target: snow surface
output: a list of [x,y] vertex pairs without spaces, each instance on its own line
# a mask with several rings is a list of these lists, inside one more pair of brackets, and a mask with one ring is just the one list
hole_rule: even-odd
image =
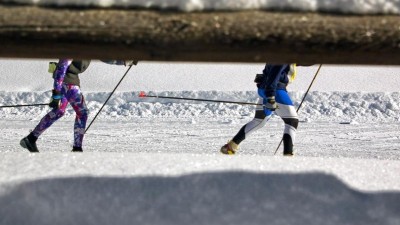
[[236,10],[259,9],[265,10],[294,11],[315,11],[341,13],[368,14],[399,14],[400,10],[400,0],[150,0],[84,0],[86,1],[78,0],[4,0],[1,2],[12,3],[16,3],[42,5],[64,6],[97,7],[127,7],[142,8],[165,9],[175,9],[183,11],[225,10]]
[[[82,154],[68,152],[71,148],[74,114],[70,107],[65,116],[42,135],[38,142],[40,154],[31,154],[19,146],[19,140],[28,133],[50,109],[43,107],[0,108],[0,224],[229,224],[400,224],[400,150],[399,116],[400,108],[400,67],[323,65],[317,78],[299,112],[300,120],[296,144],[296,156],[292,158],[281,157],[281,149],[273,156],[282,135],[283,123],[278,117],[273,117],[266,126],[244,141],[236,156],[219,155],[219,148],[254,116],[254,106],[190,101],[138,98],[139,90],[156,95],[252,102],[257,101],[253,79],[263,68],[264,64],[204,64],[139,62],[129,73],[87,133]],[[0,61],[0,105],[48,103],[52,81],[47,71],[48,60],[4,60]],[[90,112],[89,123],[98,111],[127,68],[123,66],[114,66],[95,61],[81,77],[83,90]],[[316,66],[299,68],[296,82],[288,87],[297,107],[317,70]]]

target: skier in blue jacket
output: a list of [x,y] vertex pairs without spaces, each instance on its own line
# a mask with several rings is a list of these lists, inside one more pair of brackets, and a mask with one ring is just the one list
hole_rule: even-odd
[[260,98],[258,103],[263,105],[257,105],[254,119],[243,126],[235,136],[226,144],[220,149],[221,153],[226,154],[235,154],[239,147],[239,144],[249,135],[253,132],[264,126],[274,112],[283,119],[285,126],[283,136],[283,141],[284,149],[283,154],[286,156],[293,156],[293,147],[295,140],[296,132],[298,125],[298,116],[291,99],[285,87],[293,80],[296,75],[296,64],[285,64],[277,65],[267,64],[264,69],[262,74],[257,74],[255,80]]

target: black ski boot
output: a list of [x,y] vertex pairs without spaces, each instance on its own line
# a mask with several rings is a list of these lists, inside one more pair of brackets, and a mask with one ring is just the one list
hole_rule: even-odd
[[37,138],[31,134],[27,135],[29,136],[23,138],[20,142],[20,145],[24,148],[28,149],[31,153],[39,152],[38,147],[37,149],[36,142]]
[[76,147],[74,146],[72,150],[72,152],[83,152],[83,151],[82,147]]
[[286,156],[292,156],[294,155],[293,150],[293,143],[290,135],[288,134],[284,134],[283,138],[284,150],[283,155]]

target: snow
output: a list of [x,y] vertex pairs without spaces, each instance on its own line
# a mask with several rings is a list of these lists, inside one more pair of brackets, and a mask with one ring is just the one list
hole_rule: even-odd
[[16,3],[42,5],[63,6],[98,7],[126,7],[141,8],[164,9],[175,9],[188,12],[193,11],[226,10],[240,10],[259,9],[263,10],[294,11],[328,12],[339,13],[366,14],[399,14],[400,10],[400,0],[294,0],[208,0],[154,0],[150,1],[146,0],[87,0],[83,1],[79,0],[3,0],[3,2],[10,3]]
[[[296,157],[281,157],[281,149],[274,155],[282,134],[283,124],[278,117],[273,117],[266,126],[244,141],[236,156],[219,155],[219,148],[254,116],[254,106],[191,101],[182,101],[137,97],[140,91],[157,95],[250,102],[257,102],[253,79],[263,68],[264,64],[228,64],[139,62],[129,73],[85,136],[84,153],[71,153],[74,114],[72,109],[40,137],[38,144],[41,154],[31,154],[19,146],[19,140],[30,131],[49,110],[45,107],[0,108],[0,224],[229,224],[296,224],[400,224],[400,179],[400,142],[399,103],[400,67],[323,65],[317,78],[299,112],[300,120],[296,144]],[[13,60],[1,59],[0,64],[0,105],[48,103],[52,81],[47,71],[48,60]],[[125,66],[114,66],[95,61],[81,77],[83,91],[90,110],[89,123],[126,70]],[[317,69],[317,65],[299,68],[297,79],[289,88],[290,94],[298,106]]]

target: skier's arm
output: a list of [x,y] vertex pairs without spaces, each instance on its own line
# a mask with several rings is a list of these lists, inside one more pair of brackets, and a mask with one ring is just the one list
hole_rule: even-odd
[[286,67],[286,65],[268,65],[268,70],[267,67],[264,71],[264,73],[267,73],[265,77],[264,85],[265,93],[266,96],[269,97],[275,96],[276,90],[280,76],[282,72]]
[[60,92],[62,87],[62,84],[64,80],[67,70],[69,66],[72,62],[72,59],[60,59],[57,65],[56,69],[54,73],[54,77],[53,90]]
[[99,60],[101,61],[108,64],[121,65],[129,66],[134,65],[138,64],[137,63],[137,61],[133,60]]
[[275,101],[276,90],[281,74],[283,71],[287,66],[288,65],[269,65],[267,64],[263,72],[264,76],[263,75],[264,80],[262,83],[262,88],[264,88],[264,96],[263,96],[266,100],[266,102],[263,106],[273,111],[277,108],[276,99]]
[[72,62],[72,59],[60,59],[58,63],[57,64],[56,69],[53,75],[54,79],[52,94],[52,96],[49,105],[52,108],[58,109],[60,107],[61,101],[62,96],[61,93],[62,84],[69,66]]

